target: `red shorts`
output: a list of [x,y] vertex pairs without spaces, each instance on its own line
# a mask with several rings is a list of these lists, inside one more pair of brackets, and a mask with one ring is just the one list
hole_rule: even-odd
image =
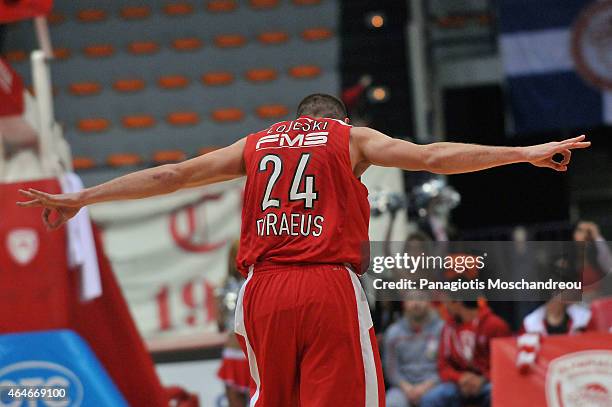
[[228,386],[244,393],[249,394],[251,385],[251,379],[248,361],[242,350],[233,348],[225,348],[223,352],[221,365],[218,371],[217,376]]
[[384,386],[380,359],[367,300],[356,275],[342,265],[285,265],[252,270],[240,293],[236,310],[236,332],[248,357],[251,373],[256,385],[256,391],[251,400],[251,407],[324,407],[329,406],[384,407]]

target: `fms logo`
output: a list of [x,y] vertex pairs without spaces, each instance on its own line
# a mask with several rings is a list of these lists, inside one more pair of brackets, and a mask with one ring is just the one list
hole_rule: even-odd
[[[0,399],[0,407],[80,407],[83,399],[83,384],[72,371],[61,365],[45,361],[24,361],[12,364],[0,369],[0,389],[2,389],[2,395]],[[65,395],[52,398],[25,399],[18,400],[6,394],[11,387],[39,389],[52,389],[65,390]],[[55,393],[63,393],[62,390]]]

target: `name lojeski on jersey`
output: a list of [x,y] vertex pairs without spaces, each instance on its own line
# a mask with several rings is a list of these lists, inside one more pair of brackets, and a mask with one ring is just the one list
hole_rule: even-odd
[[288,236],[299,237],[297,236],[308,237],[310,236],[317,237],[322,234],[323,228],[324,217],[319,215],[292,213],[288,214],[283,212],[277,215],[276,213],[268,213],[263,218],[257,219],[256,223],[258,236]]

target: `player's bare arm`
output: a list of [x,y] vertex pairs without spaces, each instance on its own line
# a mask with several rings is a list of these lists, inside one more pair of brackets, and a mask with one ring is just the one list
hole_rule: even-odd
[[[515,163],[530,163],[535,166],[551,168],[557,171],[566,171],[571,158],[571,150],[590,147],[590,142],[586,141],[584,135],[566,140],[524,147],[502,147],[457,143],[441,142],[424,145],[418,145],[404,140],[392,138],[378,131],[365,127],[353,127],[351,131],[351,156],[356,175],[361,175],[369,165],[376,165],[386,167],[396,167],[406,170],[427,171],[439,174],[456,174],[472,172]],[[559,161],[554,160],[555,155],[560,155],[564,157]]]
[[[232,145],[180,163],[164,165],[128,174],[99,185],[85,189],[77,193],[59,194],[50,194],[32,189],[19,191],[30,201],[21,202],[17,204],[24,207],[44,207],[43,220],[48,229],[57,229],[76,214],[81,207],[92,204],[111,201],[136,199],[171,193],[180,189],[206,185],[214,183],[238,178],[244,175],[243,152],[246,139],[241,139]],[[54,211],[56,216],[51,220]]]

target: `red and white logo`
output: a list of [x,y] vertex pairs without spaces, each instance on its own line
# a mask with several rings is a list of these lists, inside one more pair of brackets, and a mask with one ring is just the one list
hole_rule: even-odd
[[552,407],[603,407],[612,406],[612,351],[602,350],[594,350],[573,353],[559,357],[550,362],[546,376],[546,390],[547,406]]
[[596,87],[606,90],[612,90],[612,23],[612,0],[603,0],[589,5],[580,15],[574,24],[571,37],[571,51],[577,72],[586,80]]
[[18,228],[20,229],[15,229],[8,233],[6,242],[6,246],[10,255],[14,260],[16,262],[21,265],[26,265],[32,261],[38,251],[39,245],[39,240],[37,231],[35,229],[27,228]]

